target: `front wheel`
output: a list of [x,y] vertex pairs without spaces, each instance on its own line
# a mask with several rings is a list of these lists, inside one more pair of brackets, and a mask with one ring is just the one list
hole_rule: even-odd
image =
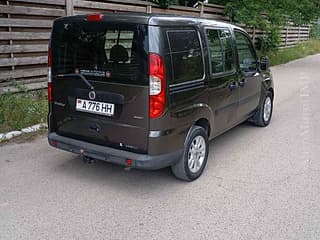
[[208,156],[209,146],[208,141],[208,137],[205,131],[202,127],[198,126],[194,126],[191,130],[186,141],[182,158],[174,165],[171,168],[174,175],[179,179],[187,181],[192,181],[198,178],[202,173],[206,165]]
[[271,92],[269,91],[267,91],[266,95],[259,109],[253,117],[253,122],[255,125],[263,127],[268,126],[271,120],[273,111],[273,96]]

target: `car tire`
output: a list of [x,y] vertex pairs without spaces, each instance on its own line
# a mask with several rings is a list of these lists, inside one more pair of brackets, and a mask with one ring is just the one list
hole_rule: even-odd
[[269,91],[267,91],[263,101],[262,102],[260,106],[258,111],[255,114],[252,119],[252,122],[257,126],[264,127],[268,126],[271,120],[273,111],[273,96],[271,92]]
[[203,127],[197,126],[193,126],[190,131],[187,137],[184,148],[183,155],[175,165],[171,166],[172,171],[176,178],[186,181],[192,181],[200,177],[206,165],[208,156],[209,148],[208,137]]

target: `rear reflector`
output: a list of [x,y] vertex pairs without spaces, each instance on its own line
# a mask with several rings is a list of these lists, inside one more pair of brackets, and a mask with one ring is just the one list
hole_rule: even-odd
[[52,140],[51,142],[52,146],[57,147],[58,145],[58,141],[56,140]]
[[131,166],[132,164],[132,160],[131,159],[127,159],[126,162],[127,166]]
[[166,92],[165,71],[164,63],[162,57],[156,54],[152,53],[149,56],[149,89],[150,87],[149,94],[149,116],[151,119],[160,117],[163,113],[165,109]]
[[91,15],[88,15],[87,19],[89,22],[93,22],[102,21],[103,19],[103,14],[95,14]]

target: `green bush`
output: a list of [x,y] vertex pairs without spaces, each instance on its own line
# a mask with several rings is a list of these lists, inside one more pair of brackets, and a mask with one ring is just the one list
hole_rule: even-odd
[[35,124],[42,123],[46,122],[46,118],[48,110],[47,97],[45,91],[41,89],[41,91],[30,92],[26,92],[18,95],[10,93],[5,94],[0,96],[0,132],[5,132],[13,130],[18,130]]
[[280,36],[280,32],[278,28],[274,28],[266,32],[262,37],[258,38],[257,45],[257,49],[263,53],[267,53],[268,52],[277,50],[281,41]]
[[320,39],[320,24],[314,24],[311,29],[310,33],[310,37],[314,39]]
[[304,42],[292,47],[288,48],[280,49],[277,51],[272,51],[268,53],[261,53],[258,55],[265,55],[269,56],[271,65],[277,65],[287,63],[293,60],[305,57],[309,55],[317,54],[320,53],[320,40],[309,40],[311,41]]

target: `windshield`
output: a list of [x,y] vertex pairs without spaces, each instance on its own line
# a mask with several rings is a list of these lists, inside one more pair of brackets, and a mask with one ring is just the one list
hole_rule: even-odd
[[148,54],[147,27],[144,25],[131,25],[121,26],[111,25],[106,22],[62,22],[55,23],[53,30],[51,44],[53,60],[52,70],[53,76],[60,74],[80,73],[90,80],[122,83],[131,84],[146,85],[148,81],[147,77],[148,69]]

